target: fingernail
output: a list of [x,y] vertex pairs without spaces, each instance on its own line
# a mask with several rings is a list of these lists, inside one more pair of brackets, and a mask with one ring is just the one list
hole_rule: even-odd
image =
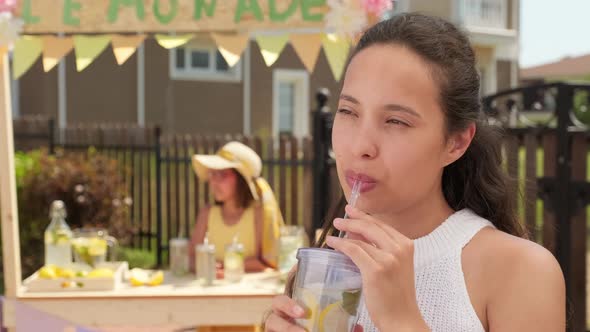
[[337,225],[338,226],[342,224],[342,220],[341,218],[338,218],[334,219],[334,225]]
[[294,306],[293,309],[293,313],[297,316],[303,316],[305,313],[304,309],[298,306]]

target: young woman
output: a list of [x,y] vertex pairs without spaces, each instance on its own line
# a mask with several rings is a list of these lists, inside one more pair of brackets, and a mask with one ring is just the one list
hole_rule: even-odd
[[197,155],[193,157],[193,167],[197,175],[201,180],[208,181],[215,202],[214,206],[207,206],[199,210],[196,224],[192,233],[189,249],[191,267],[194,271],[195,255],[194,248],[196,244],[202,244],[207,233],[208,241],[216,246],[216,259],[220,264],[223,260],[225,246],[233,241],[235,235],[244,246],[245,256],[245,268],[247,272],[261,271],[268,267],[276,267],[277,261],[277,243],[279,236],[279,227],[284,223],[272,191],[267,182],[261,176],[262,164],[259,156],[249,147],[239,142],[230,142],[225,145],[214,155]]
[[[340,184],[348,198],[355,179],[363,182],[356,208],[346,207],[350,219],[329,218],[319,245],[333,248],[349,256],[361,270],[363,281],[363,299],[359,313],[357,331],[563,331],[565,327],[565,285],[559,265],[547,250],[529,240],[517,219],[512,188],[501,168],[500,138],[486,123],[480,105],[480,78],[476,69],[474,53],[465,34],[443,19],[416,14],[402,14],[373,26],[362,37],[353,52],[345,76],[333,129],[333,145]],[[293,323],[295,318],[304,316],[304,310],[289,297],[292,280],[286,296],[275,297],[272,310],[265,322],[265,331],[304,331]],[[347,239],[330,236],[336,230],[347,231]]]

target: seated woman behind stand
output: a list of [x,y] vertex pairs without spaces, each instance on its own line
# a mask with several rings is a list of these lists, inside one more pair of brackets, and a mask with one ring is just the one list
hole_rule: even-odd
[[269,268],[276,268],[278,251],[279,228],[284,224],[283,219],[272,190],[267,182],[260,177],[262,166],[260,157],[249,147],[239,142],[231,142],[224,145],[215,155],[194,155],[193,160],[193,167],[200,180],[207,181],[215,201],[214,205],[201,208],[198,214],[195,227],[192,232],[189,250],[191,270],[195,269],[195,245],[203,243],[206,233],[209,243],[215,245],[215,256],[218,263],[222,262],[226,245],[232,243],[235,236],[244,247],[245,267],[246,272],[258,272]]

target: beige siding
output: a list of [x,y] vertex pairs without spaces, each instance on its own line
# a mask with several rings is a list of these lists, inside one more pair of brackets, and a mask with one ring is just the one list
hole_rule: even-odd
[[453,17],[453,0],[438,0],[434,1],[430,0],[409,0],[409,11],[420,12],[426,14],[438,16],[450,19]]
[[38,60],[27,73],[22,76],[18,82],[20,95],[19,99],[20,107],[20,115],[42,114],[57,118],[57,67],[48,73],[44,73],[41,60]]
[[91,65],[81,72],[77,72],[74,53],[69,54],[66,61],[67,111],[67,123],[90,122],[119,122],[132,123],[136,121],[136,58],[131,58],[122,66],[118,66],[112,52],[107,48]]

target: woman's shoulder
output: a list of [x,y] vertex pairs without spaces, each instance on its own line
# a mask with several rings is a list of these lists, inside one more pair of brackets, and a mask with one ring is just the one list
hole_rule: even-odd
[[203,220],[201,221],[206,221],[209,215],[211,210],[214,206],[207,204],[206,204],[199,208],[197,216],[197,222]]
[[488,303],[500,302],[509,307],[516,306],[538,299],[539,294],[546,294],[546,299],[559,297],[565,293],[565,285],[563,275],[560,266],[555,257],[551,252],[542,246],[530,240],[511,235],[496,229],[488,227],[481,230],[464,250],[463,258],[464,268],[468,271],[477,270],[481,272],[480,285],[485,285]]
[[542,246],[530,240],[512,235],[502,231],[488,227],[483,229],[477,234],[474,237],[467,249],[476,252],[481,257],[485,257],[485,261],[492,264],[496,271],[501,272],[506,269],[511,270],[517,267],[525,272],[529,269],[531,273],[540,268],[548,271],[553,270],[557,270],[561,273],[558,262],[553,254],[548,250]]

